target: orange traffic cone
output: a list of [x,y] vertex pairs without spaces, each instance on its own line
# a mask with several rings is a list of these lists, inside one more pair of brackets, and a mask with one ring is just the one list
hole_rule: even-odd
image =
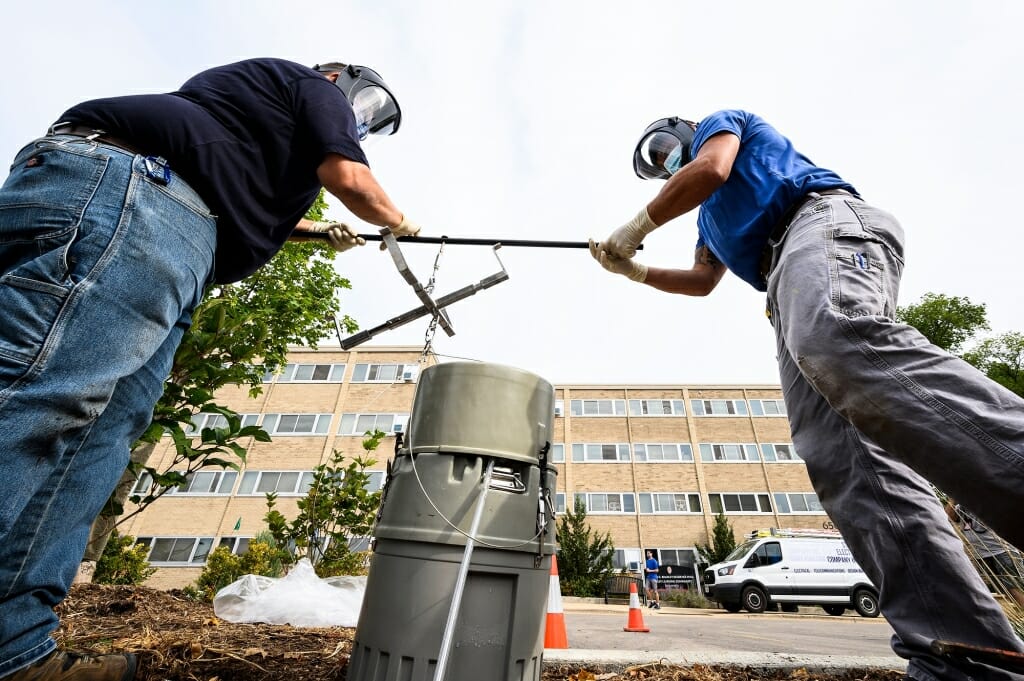
[[565,624],[556,559],[555,555],[552,555],[549,582],[549,589],[544,641],[544,648],[559,649],[569,649]]
[[623,630],[629,632],[650,632],[650,629],[644,625],[637,587],[635,583],[631,583],[630,588],[629,609],[627,625]]

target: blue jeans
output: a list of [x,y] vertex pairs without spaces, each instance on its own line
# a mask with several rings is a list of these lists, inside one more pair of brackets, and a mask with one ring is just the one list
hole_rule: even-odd
[[908,675],[917,680],[1024,679],[1021,675],[973,661],[954,664],[929,652],[930,641],[938,639],[1024,652],[1024,647],[967,556],[930,484],[951,495],[1006,539],[1020,546],[1024,540],[1024,401],[961,360],[935,347],[913,328],[893,321],[903,263],[903,231],[893,216],[852,197],[832,196],[813,199],[800,208],[774,257],[776,261],[768,281],[768,301],[776,334],[781,380],[794,442],[821,502],[841,532],[859,564],[880,590],[880,608],[894,629],[893,650],[909,660]]
[[211,275],[216,241],[216,221],[196,193],[175,174],[166,185],[145,176],[144,158],[78,137],[60,135],[39,139],[20,151],[0,192],[0,678],[49,654],[56,647],[49,635],[59,622],[51,609],[65,597],[86,547],[90,526],[126,468],[130,446],[148,425],[179,343]]

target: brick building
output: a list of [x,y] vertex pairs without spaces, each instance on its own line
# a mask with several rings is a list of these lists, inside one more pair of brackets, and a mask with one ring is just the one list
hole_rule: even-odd
[[[558,472],[555,503],[560,513],[578,496],[586,502],[590,527],[610,533],[616,548],[615,566],[636,569],[644,550],[653,549],[663,565],[672,566],[671,583],[692,582],[696,557],[694,546],[707,541],[716,513],[725,512],[738,536],[758,528],[777,527],[820,529],[831,525],[813,492],[805,468],[792,446],[778,385],[563,385],[557,383],[552,458]],[[278,509],[287,515],[308,486],[314,467],[329,460],[335,448],[349,456],[362,453],[362,434],[373,427],[392,434],[404,430],[421,368],[419,347],[369,347],[350,351],[294,349],[283,373],[266,379],[262,395],[252,400],[245,389],[224,390],[217,399],[272,434],[272,443],[250,442],[246,465],[241,471],[205,470],[193,475],[187,488],[175,489],[120,529],[150,546],[150,562],[159,569],[149,583],[158,587],[180,587],[195,580],[211,548],[222,544],[243,552],[250,538],[265,527],[266,492],[276,492]],[[382,485],[387,459],[393,456],[395,437],[387,437],[375,453],[373,484]],[[159,470],[174,452],[169,440],[158,447],[150,463]],[[198,427],[212,425],[219,416],[198,415]],[[150,483],[144,475],[135,488],[143,492]]]

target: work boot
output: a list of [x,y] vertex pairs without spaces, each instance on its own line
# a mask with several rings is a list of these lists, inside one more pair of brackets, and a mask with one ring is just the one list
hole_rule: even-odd
[[47,657],[0,679],[0,681],[130,681],[134,678],[136,670],[136,657],[129,653],[92,656],[75,652],[58,650]]

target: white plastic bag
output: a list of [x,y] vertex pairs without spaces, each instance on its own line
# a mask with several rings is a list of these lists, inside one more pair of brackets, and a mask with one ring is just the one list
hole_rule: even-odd
[[233,623],[250,623],[289,624],[299,627],[356,626],[366,586],[366,577],[336,577],[322,579],[317,576],[311,563],[306,559],[301,559],[285,577],[277,579],[249,574],[218,591],[213,602],[214,612],[220,618]]

